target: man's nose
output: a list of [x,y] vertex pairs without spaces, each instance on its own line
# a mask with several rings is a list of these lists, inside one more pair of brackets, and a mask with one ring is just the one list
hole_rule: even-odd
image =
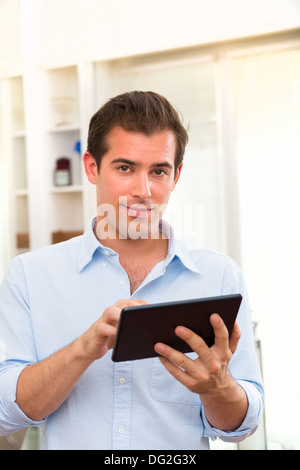
[[151,197],[151,186],[149,180],[148,174],[138,174],[140,175],[136,175],[136,176],[133,187],[132,188],[132,196],[137,197],[141,199],[146,199],[150,197]]

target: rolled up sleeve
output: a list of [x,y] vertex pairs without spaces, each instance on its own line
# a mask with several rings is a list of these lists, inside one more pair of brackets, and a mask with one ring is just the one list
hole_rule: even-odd
[[16,402],[16,394],[18,378],[21,373],[29,364],[24,364],[20,365],[16,364],[8,364],[2,363],[2,371],[0,375],[0,435],[7,435],[11,433],[16,432],[28,426],[33,426],[40,427],[45,421],[34,421],[27,417],[19,407]]
[[215,440],[217,437],[226,442],[240,442],[252,435],[256,430],[260,423],[263,412],[263,392],[261,388],[255,384],[239,380],[236,382],[245,390],[248,401],[248,410],[243,422],[240,427],[233,431],[225,431],[212,427],[206,418],[204,411],[202,409],[202,419],[204,427],[204,436]]
[[22,264],[19,258],[15,258],[12,262],[2,283],[0,289],[0,341],[3,346],[2,350],[0,366],[0,435],[7,435],[29,426],[40,426],[43,422],[36,422],[29,419],[22,411],[16,403],[16,398],[17,384],[19,376],[25,367],[37,361],[35,345],[32,328],[30,309],[25,277]]

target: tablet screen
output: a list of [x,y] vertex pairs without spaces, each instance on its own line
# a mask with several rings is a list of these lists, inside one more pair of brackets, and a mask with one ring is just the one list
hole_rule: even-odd
[[203,338],[209,347],[214,344],[214,332],[209,320],[211,313],[218,313],[224,321],[230,336],[243,297],[239,294],[163,303],[151,304],[124,308],[121,313],[116,338],[112,355],[112,360],[116,362],[149,358],[158,356],[154,349],[154,345],[158,342],[164,343],[184,353],[192,352],[189,346],[182,340],[176,336],[174,331],[177,326],[184,326],[190,329]]

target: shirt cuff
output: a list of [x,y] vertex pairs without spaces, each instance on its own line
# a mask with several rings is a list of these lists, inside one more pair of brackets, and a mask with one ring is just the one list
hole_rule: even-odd
[[18,379],[21,373],[29,364],[24,364],[11,367],[0,375],[0,388],[1,392],[0,403],[0,415],[1,431],[5,434],[9,434],[13,432],[16,432],[26,427],[31,426],[40,427],[46,420],[36,421],[31,420],[28,416],[26,416],[16,403],[16,392]]
[[202,417],[204,428],[204,436],[211,438],[214,440],[218,437],[225,442],[240,442],[253,434],[256,430],[260,422],[263,408],[262,398],[260,393],[254,384],[246,381],[237,380],[237,383],[245,390],[248,400],[248,409],[244,420],[240,427],[233,431],[223,431],[213,427],[207,420],[203,408],[202,409]]

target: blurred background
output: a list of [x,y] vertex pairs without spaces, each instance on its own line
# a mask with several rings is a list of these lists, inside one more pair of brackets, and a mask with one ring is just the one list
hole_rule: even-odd
[[[121,0],[0,0],[0,283],[12,258],[21,253],[54,243],[82,233],[95,212],[95,196],[82,171],[81,156],[85,150],[89,118],[108,98],[118,93],[135,89],[156,91],[165,95],[181,112],[190,130],[190,141],[186,150],[184,169],[167,215],[173,221],[176,207],[176,228],[181,237],[227,254],[236,260],[243,270],[249,290],[257,347],[265,384],[265,419],[256,435],[238,446],[218,442],[211,443],[214,449],[300,449],[300,407],[299,403],[300,371],[299,337],[300,325],[300,247],[300,0]],[[34,430],[0,439],[0,449],[38,449],[38,431]]]

